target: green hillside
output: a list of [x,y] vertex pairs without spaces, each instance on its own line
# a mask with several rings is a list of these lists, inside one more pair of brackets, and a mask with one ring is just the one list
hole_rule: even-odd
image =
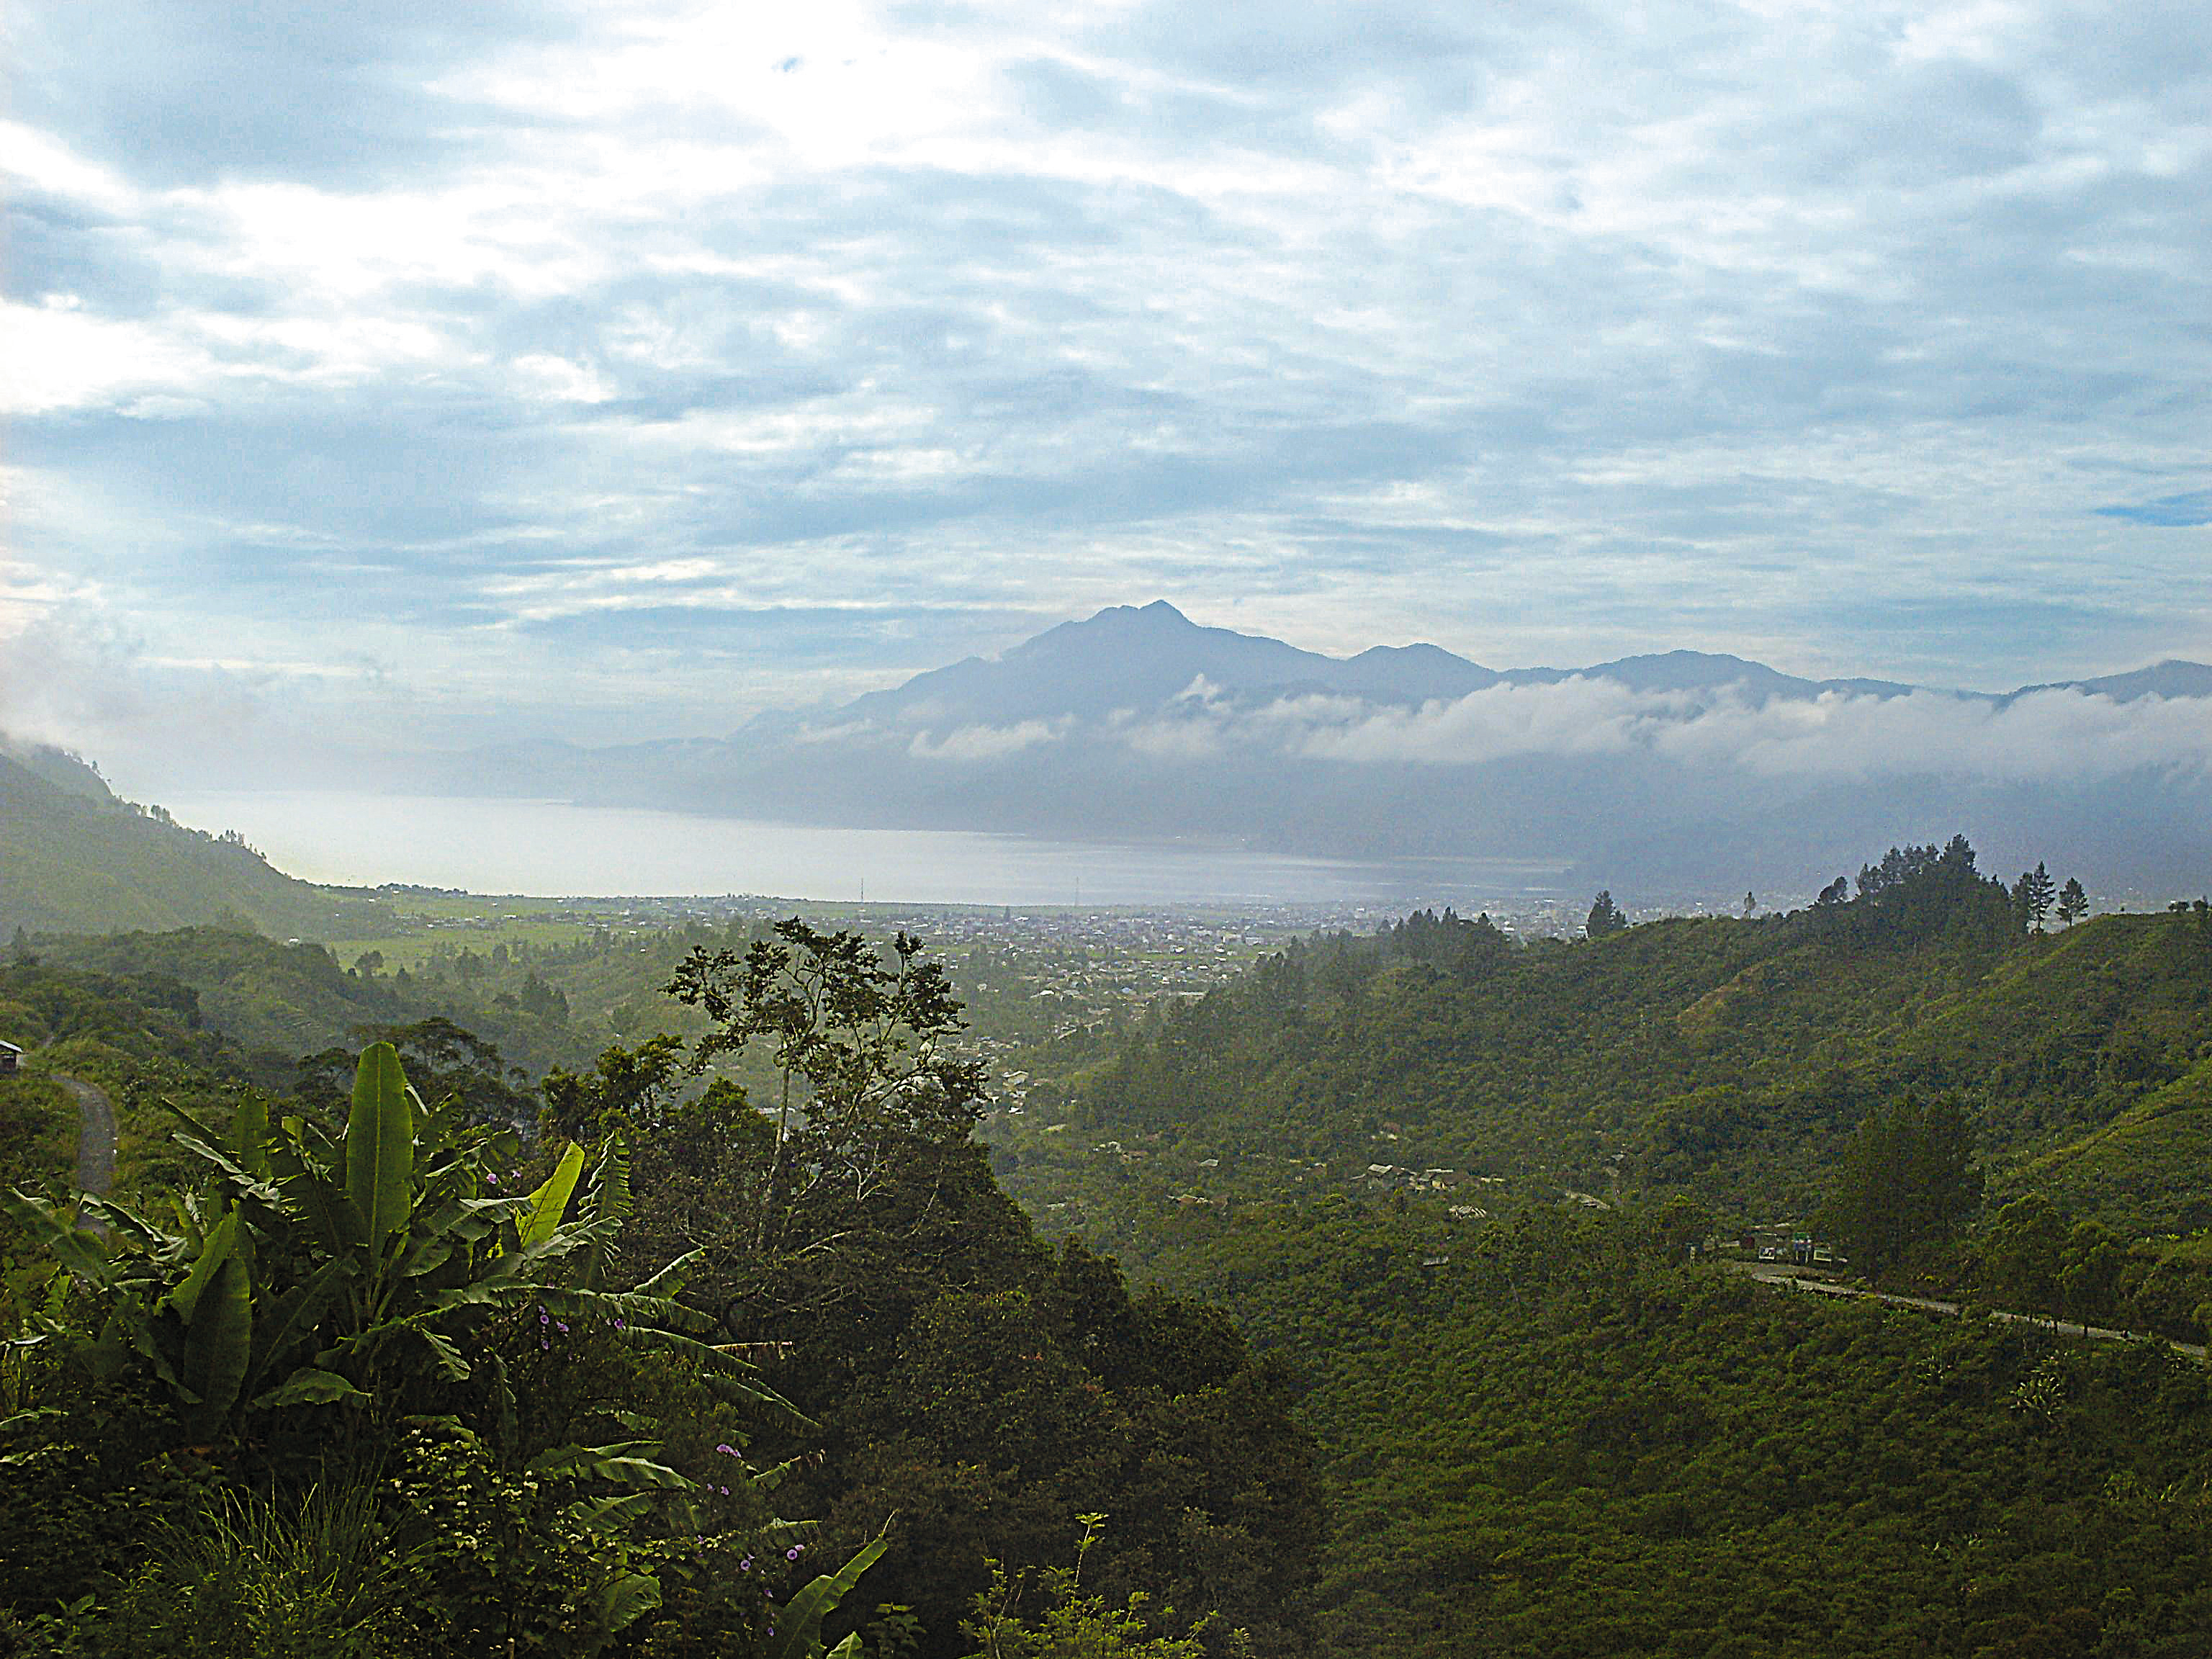
[[[656,1352],[648,1367],[614,1334],[650,1299],[633,1291],[589,1322],[581,1279],[455,1304],[444,1346],[406,1350],[388,1408],[238,1419],[213,1437],[169,1414],[158,1372],[102,1370],[96,1335],[116,1310],[65,1272],[30,1270],[33,1211],[0,1230],[0,1290],[41,1345],[1,1377],[0,1596],[27,1625],[56,1593],[107,1597],[69,1616],[100,1655],[141,1651],[140,1605],[177,1610],[208,1592],[147,1570],[150,1522],[204,1516],[171,1470],[219,1442],[219,1474],[254,1504],[302,1504],[328,1442],[388,1424],[396,1473],[366,1502],[428,1553],[396,1557],[416,1613],[377,1651],[495,1651],[528,1626],[556,1633],[515,1650],[772,1653],[717,1589],[804,1542],[828,1563],[884,1552],[847,1615],[871,1651],[963,1659],[962,1620],[1069,1553],[1079,1530],[1108,1516],[1081,1587],[1115,1605],[1156,1591],[1163,1629],[1224,1617],[1162,1654],[2201,1655],[2211,1639],[2212,1398],[2201,1357],[1966,1316],[1796,1294],[1710,1258],[1741,1223],[1817,1212],[1911,1100],[1958,1099],[1978,1140],[1988,1200],[1909,1265],[1976,1303],[2202,1340],[2212,1279],[2195,1188],[2212,1149],[2212,917],[2113,916],[2034,936],[1959,851],[1853,900],[1760,921],[1680,920],[1591,939],[1519,945],[1485,922],[1424,914],[1367,939],[1312,939],[1135,1030],[1074,1035],[1020,1056],[1033,1072],[1025,1114],[995,1111],[994,1181],[968,1127],[986,1078],[842,981],[818,1000],[783,998],[830,1104],[793,1132],[752,1109],[775,1097],[776,974],[719,1015],[754,1051],[705,1094],[664,1041],[606,1053],[588,1071],[555,1074],[532,1139],[518,1080],[436,1020],[400,1035],[409,1078],[470,1112],[483,1193],[525,1191],[554,1167],[560,1127],[612,1139],[562,1164],[624,1213],[620,1250],[579,1272],[637,1285],[673,1257],[695,1330],[736,1346]],[[251,1313],[293,1306],[292,1270],[325,1246],[292,1204],[306,1167],[272,1186],[245,1160],[294,1114],[347,1111],[351,1061],[274,1063],[284,1044],[428,1012],[492,1034],[538,1066],[665,1012],[640,989],[686,946],[736,947],[735,926],[443,943],[389,972],[214,928],[41,942],[0,968],[0,1022],[62,1069],[105,1083],[125,1131],[118,1190],[155,1199],[170,1184],[259,1233]],[[423,1456],[410,1425],[453,1422],[524,1469],[649,1432],[729,1545],[725,1557],[659,1541],[700,1538],[697,1516],[563,1543],[526,1486],[478,1470],[467,1502],[536,1553],[480,1573],[454,1468]],[[67,1159],[70,1116],[40,1077],[0,1092],[20,1140],[0,1177],[52,1176]],[[806,1416],[744,1421],[675,1364],[743,1353]],[[588,1623],[605,1550],[660,1574],[663,1601],[618,1643]],[[240,1153],[209,1161],[177,1139],[162,1097],[179,1099]],[[738,1502],[749,1465],[800,1531]],[[441,1273],[520,1261],[520,1232]],[[514,1200],[422,1207],[424,1226]]]
[[143,808],[115,797],[90,769],[55,751],[0,748],[0,932],[100,933],[124,929],[163,929],[209,923],[253,928],[278,937],[327,935],[359,927],[351,918],[359,905],[280,872],[239,838],[211,836],[173,823],[157,808]]
[[2148,1094],[2111,1123],[2072,1143],[2005,1172],[2001,1184],[2006,1193],[2041,1192],[2063,1210],[2098,1215],[2120,1231],[2146,1234],[2183,1232],[2212,1224],[2212,1059],[2200,1060],[2183,1076]]
[[2203,1654],[2212,1637],[2205,1522],[2212,1417],[2203,1366],[2158,1345],[2065,1342],[2041,1329],[1790,1295],[1680,1260],[1679,1237],[1620,1215],[1534,1207],[1516,1220],[1470,1226],[1423,1202],[1358,1205],[1340,1199],[1212,1217],[1159,1263],[1175,1282],[1231,1310],[1261,1352],[1291,1368],[1304,1386],[1299,1416],[1322,1443],[1334,1509],[1319,1595],[1322,1652],[1435,1659],[1468,1654],[1814,1659],[1836,1655],[2165,1657]]
[[[2212,1054],[2212,919],[2201,913],[2103,916],[2054,936],[2033,935],[2014,917],[2002,885],[1976,877],[1969,852],[1946,854],[1896,889],[1770,919],[1675,918],[1590,939],[1518,945],[1486,921],[1420,915],[1371,939],[1319,938],[1121,1039],[1042,1053],[1036,1068],[1072,1083],[1066,1133],[1033,1121],[1006,1127],[1002,1163],[1030,1203],[1072,1205],[1066,1225],[1103,1227],[1117,1248],[1133,1247],[1137,1216],[1182,1195],[1207,1199],[1407,1181],[1425,1172],[1512,1200],[1683,1193],[1747,1218],[1809,1214],[1819,1204],[1856,1127],[1878,1102],[1958,1091],[1966,1101],[1983,1163],[1995,1172],[2073,1144],[2154,1101]],[[2167,1200],[2130,1219],[2197,1225],[2178,1174]]]
[[507,981],[528,982],[520,972],[478,982],[343,968],[326,947],[312,942],[282,942],[234,927],[201,927],[158,933],[120,933],[89,937],[31,936],[29,951],[46,963],[125,981],[149,976],[190,989],[195,1020],[255,1056],[265,1075],[287,1079],[295,1057],[357,1042],[362,1030],[411,1024],[430,1018],[449,1019],[489,1041],[533,1078],[555,1064],[587,1064],[600,1045],[592,1036],[573,1027],[558,1000],[520,998],[505,988]]

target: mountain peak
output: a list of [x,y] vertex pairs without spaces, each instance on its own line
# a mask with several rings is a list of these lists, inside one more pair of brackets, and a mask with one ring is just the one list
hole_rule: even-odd
[[1104,607],[1087,620],[1063,625],[1067,628],[1085,629],[1098,627],[1137,627],[1150,629],[1194,629],[1197,627],[1173,605],[1164,599],[1157,599],[1141,606],[1124,605]]

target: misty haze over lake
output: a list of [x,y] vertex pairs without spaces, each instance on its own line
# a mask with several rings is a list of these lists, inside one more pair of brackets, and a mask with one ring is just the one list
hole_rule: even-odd
[[1372,862],[1259,854],[1225,845],[1086,843],[957,831],[823,828],[541,800],[393,796],[319,791],[187,793],[165,803],[181,822],[212,830],[236,829],[281,868],[308,879],[347,884],[404,882],[489,893],[686,895],[754,893],[793,898],[917,902],[1059,905],[1375,903],[1410,907],[1554,896],[1565,866],[1530,860],[1426,859]]

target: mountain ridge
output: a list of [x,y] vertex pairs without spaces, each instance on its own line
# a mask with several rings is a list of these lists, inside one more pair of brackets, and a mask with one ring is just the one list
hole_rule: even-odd
[[760,714],[724,738],[479,751],[420,763],[415,786],[436,793],[530,795],[781,822],[1006,833],[1069,841],[1216,842],[1275,854],[1387,860],[1465,857],[1547,860],[1571,867],[1571,884],[1626,886],[1661,901],[1713,900],[1752,888],[1808,897],[1867,847],[1968,834],[2000,860],[2063,857],[2105,876],[2111,891],[2197,890],[2212,856],[2212,713],[2197,719],[2196,700],[2212,696],[2212,666],[2173,660],[2126,672],[1984,694],[1861,677],[1809,678],[1729,654],[1686,649],[1632,655],[1579,668],[1494,669],[1429,643],[1375,646],[1343,658],[1193,621],[1164,599],[1056,624],[993,657],[969,657],[834,705]]
[[239,838],[214,836],[174,823],[158,808],[144,808],[116,797],[90,763],[64,750],[0,738],[0,933],[88,933],[214,925],[252,927],[279,937],[329,925],[343,902],[276,869]]
[[[1333,657],[1271,638],[1195,623],[1165,599],[1144,605],[1105,607],[1087,618],[1065,621],[993,657],[972,656],[854,698],[820,714],[822,725],[893,716],[941,718],[957,714],[993,724],[1066,715],[1099,718],[1118,708],[1165,701],[1187,690],[1197,675],[1223,690],[1346,693],[1417,702],[1454,698],[1498,685],[1554,685],[1575,679],[1610,681],[1644,692],[1713,692],[1740,687],[1754,701],[1827,695],[1892,698],[1917,693],[2002,704],[2040,692],[2074,690],[2126,702],[2146,696],[2212,697],[2212,666],[2173,658],[2143,668],[2087,678],[2039,682],[1997,694],[1863,677],[1807,678],[1735,655],[1685,648],[1634,654],[1583,666],[1493,669],[1429,642],[1370,646],[1347,658]],[[758,729],[783,732],[808,718],[795,710],[766,710],[731,735],[733,742]],[[979,707],[979,690],[1005,687],[991,708]],[[1147,651],[1152,659],[1131,664],[1125,653]]]

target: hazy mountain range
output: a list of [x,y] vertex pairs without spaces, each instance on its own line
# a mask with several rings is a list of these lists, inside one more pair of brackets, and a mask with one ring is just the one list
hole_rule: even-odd
[[1489,669],[1432,646],[1378,647],[1343,659],[1190,621],[1167,603],[1109,609],[1051,629],[994,659],[969,659],[832,708],[764,714],[724,738],[586,749],[551,742],[489,749],[420,764],[409,782],[436,792],[546,796],[792,822],[963,829],[1083,839],[1196,839],[1326,856],[1550,859],[1569,866],[1569,885],[1611,884],[1648,900],[1810,890],[1896,842],[1966,833],[2000,871],[2043,858],[2112,896],[2203,888],[2212,847],[2212,666],[2175,660],[2123,675],[1978,694],[1867,679],[1806,680],[1738,657],[1679,651],[1574,668]]

